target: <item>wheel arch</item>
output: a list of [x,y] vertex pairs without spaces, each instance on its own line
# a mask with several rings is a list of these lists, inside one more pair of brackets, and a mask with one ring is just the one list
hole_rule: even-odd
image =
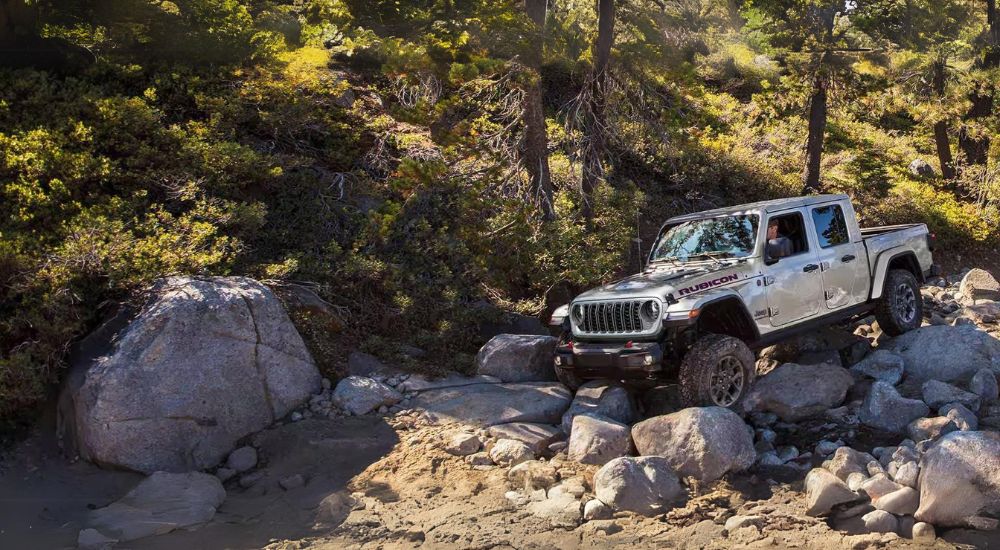
[[901,246],[886,251],[879,255],[875,269],[871,291],[870,299],[876,299],[882,296],[886,278],[889,271],[896,269],[903,269],[913,274],[917,281],[922,284],[925,280],[916,255],[913,251]]
[[697,327],[699,333],[709,333],[726,335],[735,337],[749,344],[759,339],[759,331],[742,300],[735,294],[727,294],[720,296],[714,297],[699,305],[700,312],[698,316]]

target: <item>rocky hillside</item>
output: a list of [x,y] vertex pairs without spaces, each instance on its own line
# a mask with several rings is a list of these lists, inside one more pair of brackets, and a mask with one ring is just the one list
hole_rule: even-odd
[[[994,265],[998,238],[998,117],[989,94],[997,84],[990,3],[914,1],[887,8],[879,2],[827,2],[831,32],[820,29],[808,1],[577,2],[503,1],[214,0],[136,1],[0,0],[0,406],[0,424],[31,421],[66,373],[80,341],[125,305],[139,306],[150,283],[166,276],[250,276],[281,291],[305,286],[312,307],[291,314],[322,375],[341,378],[347,352],[357,349],[426,373],[472,372],[473,358],[505,310],[540,319],[573,292],[636,270],[664,218],[674,214],[808,192],[842,192],[851,195],[863,225],[926,222],[941,242],[937,260],[945,266]],[[831,55],[812,61],[818,43]]]
[[926,316],[923,328],[889,339],[872,319],[831,327],[762,351],[757,367],[761,375],[740,412],[716,407],[681,408],[676,385],[639,389],[611,381],[590,381],[573,393],[556,381],[550,359],[553,337],[499,334],[480,350],[472,375],[424,376],[359,351],[351,353],[341,380],[322,379],[278,299],[258,282],[243,278],[171,278],[155,285],[144,307],[93,335],[92,355],[76,365],[60,404],[61,454],[44,426],[0,461],[0,494],[33,494],[34,500],[0,499],[2,546],[106,548],[232,547],[319,548],[524,546],[722,548],[736,546],[847,548],[920,545],[985,547],[1000,538],[1000,427],[998,282],[987,272],[974,269],[955,282],[935,281],[922,289]]

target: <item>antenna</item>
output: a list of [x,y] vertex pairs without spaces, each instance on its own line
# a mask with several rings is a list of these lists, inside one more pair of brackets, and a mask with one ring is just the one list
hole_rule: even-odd
[[642,271],[644,266],[643,265],[642,243],[640,227],[639,210],[638,207],[635,213],[636,225],[636,236],[635,240],[637,248],[637,257],[638,267],[637,272]]

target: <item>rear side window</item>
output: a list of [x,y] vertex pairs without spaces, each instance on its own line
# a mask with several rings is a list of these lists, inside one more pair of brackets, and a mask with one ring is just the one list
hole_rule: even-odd
[[827,248],[847,243],[850,241],[845,217],[841,208],[839,205],[830,205],[816,208],[812,210],[812,216],[818,239],[821,248]]

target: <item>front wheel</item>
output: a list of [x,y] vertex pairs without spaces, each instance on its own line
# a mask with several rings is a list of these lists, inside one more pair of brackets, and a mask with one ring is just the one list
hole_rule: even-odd
[[884,332],[891,336],[897,336],[919,327],[923,317],[923,302],[917,281],[913,274],[906,270],[894,269],[887,273],[882,294],[876,306],[875,315],[879,325]]
[[755,364],[754,355],[746,344],[738,338],[725,335],[709,334],[702,337],[688,350],[680,365],[679,378],[682,401],[686,407],[705,406],[720,406],[740,412],[740,406],[755,379]]

